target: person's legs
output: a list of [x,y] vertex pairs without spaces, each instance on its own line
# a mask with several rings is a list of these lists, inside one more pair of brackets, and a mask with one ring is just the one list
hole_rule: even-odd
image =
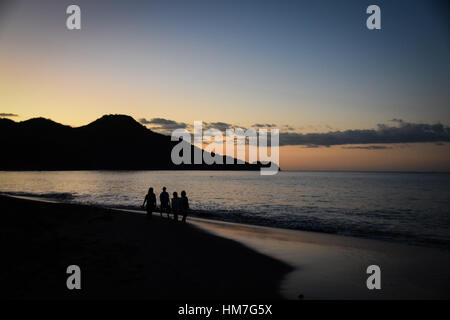
[[186,223],[187,214],[185,212],[183,215],[182,222],[185,223]]
[[164,203],[162,203],[161,206],[161,216],[163,216],[163,212],[166,212],[168,217],[169,217],[168,208],[166,204]]
[[152,218],[152,211],[153,211],[149,205],[147,208],[147,218],[150,219]]

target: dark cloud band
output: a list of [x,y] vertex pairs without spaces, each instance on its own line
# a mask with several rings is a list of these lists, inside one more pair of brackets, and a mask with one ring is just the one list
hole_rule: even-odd
[[17,114],[9,113],[0,113],[0,117],[18,117],[18,116]]
[[391,126],[383,124],[379,124],[377,129],[336,131],[325,133],[305,133],[307,134],[288,132],[284,132],[280,133],[280,145],[303,145],[307,146],[311,145],[320,146],[345,145],[358,144],[380,144],[403,143],[432,142],[450,142],[450,128],[441,124],[410,123],[395,119],[397,126]]
[[173,130],[180,128],[186,128],[187,124],[186,123],[178,122],[172,120],[161,118],[154,118],[150,120],[144,119],[146,118],[142,118],[138,120],[141,124],[154,126],[152,129],[164,131]]

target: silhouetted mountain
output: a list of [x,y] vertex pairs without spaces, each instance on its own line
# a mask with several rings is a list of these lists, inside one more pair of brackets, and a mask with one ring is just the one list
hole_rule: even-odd
[[[238,170],[256,170],[260,168],[261,164],[207,165],[174,165],[171,160],[171,150],[178,142],[171,141],[170,137],[152,131],[139,123],[129,116],[123,115],[106,115],[87,125],[75,128],[60,124],[48,119],[36,118],[21,122],[16,122],[4,118],[0,118],[0,140],[2,148],[2,155],[0,159],[0,170],[96,170],[100,169],[123,170],[149,169]],[[194,152],[192,147],[192,157]]]

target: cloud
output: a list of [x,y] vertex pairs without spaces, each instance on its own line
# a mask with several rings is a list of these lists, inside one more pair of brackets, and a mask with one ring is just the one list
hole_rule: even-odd
[[18,117],[18,116],[17,114],[9,113],[0,113],[0,117]]
[[337,131],[325,133],[306,133],[306,134],[291,132],[284,132],[280,133],[280,145],[311,145],[326,146],[337,145],[360,144],[379,144],[430,142],[450,142],[450,127],[441,124],[409,123],[399,119],[392,119],[397,124],[393,126],[379,123],[376,129],[349,130],[341,131]]
[[143,124],[167,124],[176,123],[175,121],[162,118],[154,118],[150,120],[144,119],[146,118],[141,118],[139,121]]
[[370,150],[378,150],[391,149],[391,147],[385,146],[372,145],[368,146],[351,146],[341,147],[344,149],[353,149]]
[[204,123],[205,129],[209,129],[213,128],[217,129],[221,131],[226,131],[224,130],[229,129],[235,127],[234,125],[228,123],[222,122],[213,122],[209,123]]
[[166,131],[172,131],[176,129],[182,128],[186,128],[189,126],[185,123],[181,122],[177,122],[172,120],[161,118],[154,118],[150,120],[144,119],[146,118],[142,118],[138,121],[142,124],[147,125],[151,125],[153,130]]
[[394,122],[401,124],[405,123],[404,122],[402,119],[394,118],[389,121]]
[[295,129],[295,128],[289,125],[284,125],[280,131],[287,131],[285,130],[290,131],[294,131]]
[[[160,132],[166,134],[170,134],[173,130],[181,128],[191,130],[193,129],[193,124],[189,124],[182,122],[178,122],[173,120],[162,118],[153,118],[150,120],[145,119],[147,118],[142,118],[138,120],[141,124],[148,125],[152,130]],[[240,128],[244,130],[247,130],[241,126],[223,122],[203,122],[203,130],[204,132],[209,129],[213,128],[218,130],[224,132],[228,129],[236,128]]]
[[263,128],[275,128],[276,126],[276,124],[263,124],[255,123],[257,124],[253,124],[252,127]]
[[[413,143],[426,142],[441,143],[450,142],[450,127],[440,124],[412,123],[399,119],[395,118],[388,121],[394,124],[378,124],[376,129],[343,130],[343,131],[318,132],[302,133],[292,131],[295,129],[287,125],[283,126],[279,135],[280,141],[280,146],[295,145],[303,146],[307,148],[327,147],[335,145],[369,145],[367,146],[347,146],[342,148],[347,149],[374,150],[390,149],[386,146],[374,145],[375,144]],[[181,128],[192,129],[192,125],[163,118],[152,118],[150,121],[142,117],[139,122],[150,127],[151,129],[162,133],[169,134],[174,130]],[[248,129],[236,125],[224,122],[203,122],[203,130],[214,128],[223,132],[227,129],[236,128]],[[260,128],[265,127],[276,127],[276,124],[262,124],[256,123],[252,127]]]
[[308,148],[317,148],[322,147],[320,145],[312,144],[307,144],[303,147]]

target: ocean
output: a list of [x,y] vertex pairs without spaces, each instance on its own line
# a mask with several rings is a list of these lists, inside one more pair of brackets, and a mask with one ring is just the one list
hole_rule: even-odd
[[450,174],[442,173],[354,172],[303,172],[285,171],[273,176],[262,176],[257,172],[176,171],[33,171],[29,172],[0,172],[0,193],[45,199],[62,202],[77,203],[124,209],[140,209],[145,195],[149,187],[153,187],[158,195],[162,187],[166,186],[169,192],[185,190],[189,198],[193,216],[257,225],[337,234],[450,249]]

